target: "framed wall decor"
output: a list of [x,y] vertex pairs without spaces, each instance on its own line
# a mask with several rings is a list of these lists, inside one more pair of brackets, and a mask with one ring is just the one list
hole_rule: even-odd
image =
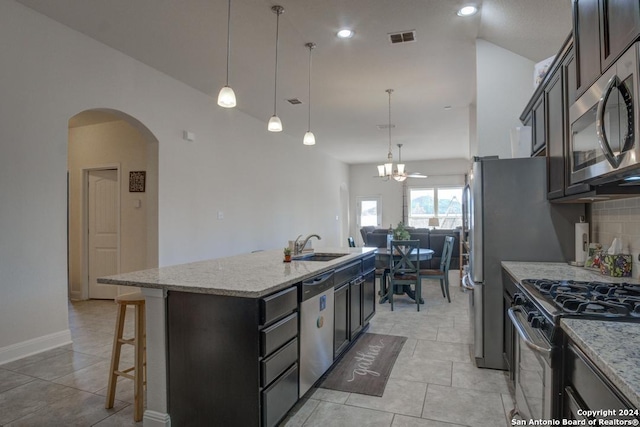
[[146,171],[130,171],[129,178],[129,192],[145,192]]

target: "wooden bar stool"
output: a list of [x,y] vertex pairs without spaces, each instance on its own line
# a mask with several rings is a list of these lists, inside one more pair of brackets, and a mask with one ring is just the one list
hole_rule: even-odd
[[[105,408],[113,408],[118,375],[127,378],[134,380],[134,421],[141,421],[143,416],[144,396],[144,387],[146,383],[145,324],[145,298],[140,292],[118,295],[115,300],[118,305],[117,316],[108,384],[106,403]],[[123,344],[134,345],[134,366],[126,369],[119,370],[121,350]],[[134,337],[125,339],[123,336],[127,306],[133,306],[135,310],[135,322]],[[133,375],[129,373],[133,370]]]

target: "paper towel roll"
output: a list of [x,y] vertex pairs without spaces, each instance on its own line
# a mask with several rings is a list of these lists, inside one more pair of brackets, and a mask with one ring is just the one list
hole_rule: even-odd
[[589,239],[589,224],[584,222],[575,224],[575,259],[577,263],[583,263],[586,261],[588,249]]

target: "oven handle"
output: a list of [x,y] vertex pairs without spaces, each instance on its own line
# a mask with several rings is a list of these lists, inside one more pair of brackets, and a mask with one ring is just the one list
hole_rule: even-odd
[[520,322],[517,317],[516,312],[522,313],[522,309],[519,307],[513,307],[508,309],[508,314],[512,322],[518,333],[521,338],[529,348],[547,357],[550,357],[552,352],[552,347],[544,347],[534,343],[529,336],[525,330],[524,326]]

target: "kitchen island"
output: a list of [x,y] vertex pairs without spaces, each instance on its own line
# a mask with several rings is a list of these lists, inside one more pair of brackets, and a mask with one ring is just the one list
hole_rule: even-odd
[[[243,425],[271,425],[280,415],[279,399],[271,396],[286,395],[289,400],[294,399],[292,382],[295,378],[295,400],[297,400],[298,316],[300,283],[327,272],[360,264],[373,268],[375,248],[325,248],[316,250],[316,254],[343,255],[328,261],[295,260],[284,264],[281,249],[146,270],[101,278],[99,283],[141,288],[146,300],[147,350],[147,403],[144,419],[144,426],[167,426],[171,424],[182,424],[187,420],[210,417],[215,406],[220,421],[225,421],[220,408],[225,408],[227,425],[241,425],[234,421],[249,418]],[[274,367],[286,366],[286,372],[272,372]],[[375,288],[371,279],[370,292]],[[246,390],[253,389],[250,396]]]

